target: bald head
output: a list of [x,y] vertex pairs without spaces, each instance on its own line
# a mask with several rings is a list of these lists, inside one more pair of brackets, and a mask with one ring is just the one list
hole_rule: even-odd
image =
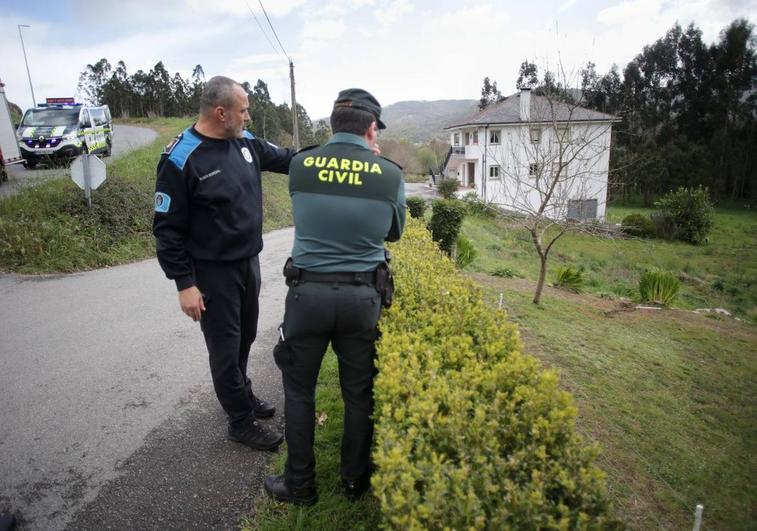
[[235,95],[238,90],[236,87],[242,88],[236,81],[224,76],[215,76],[206,82],[200,100],[200,114],[207,115],[212,113],[215,108],[219,107],[230,108],[234,103],[235,99]]

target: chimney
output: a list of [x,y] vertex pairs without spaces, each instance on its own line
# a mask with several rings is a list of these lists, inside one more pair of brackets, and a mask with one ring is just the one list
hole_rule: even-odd
[[530,96],[531,88],[521,88],[519,96],[520,104],[520,119],[522,122],[526,122],[530,121]]

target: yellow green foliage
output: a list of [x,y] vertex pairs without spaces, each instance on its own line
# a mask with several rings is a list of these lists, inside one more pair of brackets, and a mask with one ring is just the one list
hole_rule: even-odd
[[504,313],[486,306],[476,285],[459,274],[452,262],[440,252],[420,220],[409,220],[403,239],[392,247],[396,287],[395,304],[382,316],[375,386],[376,408],[376,446],[374,457],[377,469],[372,481],[387,527],[399,529],[585,529],[608,528],[619,525],[608,513],[602,472],[594,465],[596,448],[584,444],[574,431],[575,410],[567,393],[558,390],[556,374],[542,370],[536,360],[521,353],[521,342],[516,327],[507,321]]

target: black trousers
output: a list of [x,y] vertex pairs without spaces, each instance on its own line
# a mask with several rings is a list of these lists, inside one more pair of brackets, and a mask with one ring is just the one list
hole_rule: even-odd
[[250,349],[256,336],[259,310],[258,299],[261,285],[259,259],[255,257],[228,262],[194,260],[195,276],[198,287],[203,295],[206,309],[201,318],[201,326],[207,346],[211,373],[216,394],[232,425],[241,423],[253,414],[251,382],[247,375],[247,367]]
[[285,396],[286,436],[288,453],[285,471],[286,482],[291,487],[309,486],[315,483],[315,458],[313,450],[315,418],[315,392],[317,379],[324,353],[330,343],[338,358],[341,390],[345,407],[344,426],[341,448],[341,474],[344,479],[355,480],[368,474],[373,430],[372,412],[373,408],[372,386],[376,371],[374,363],[378,321],[381,309],[379,296],[373,286],[336,283],[304,282],[290,288],[286,298],[285,314],[280,341],[274,350],[274,357],[282,373]]

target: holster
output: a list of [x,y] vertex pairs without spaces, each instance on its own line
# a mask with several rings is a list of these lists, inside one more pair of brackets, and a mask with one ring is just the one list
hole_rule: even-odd
[[291,256],[286,261],[283,270],[283,274],[285,278],[285,281],[288,286],[296,285],[299,283],[302,270],[294,265]]
[[390,252],[385,249],[385,261],[378,265],[376,271],[376,288],[381,298],[381,303],[384,308],[388,308],[391,307],[393,301],[394,283],[393,275],[389,264],[390,264],[392,257]]
[[377,266],[376,273],[376,289],[381,298],[381,303],[384,308],[388,308],[391,307],[393,301],[394,283],[393,275],[387,262],[382,262]]

